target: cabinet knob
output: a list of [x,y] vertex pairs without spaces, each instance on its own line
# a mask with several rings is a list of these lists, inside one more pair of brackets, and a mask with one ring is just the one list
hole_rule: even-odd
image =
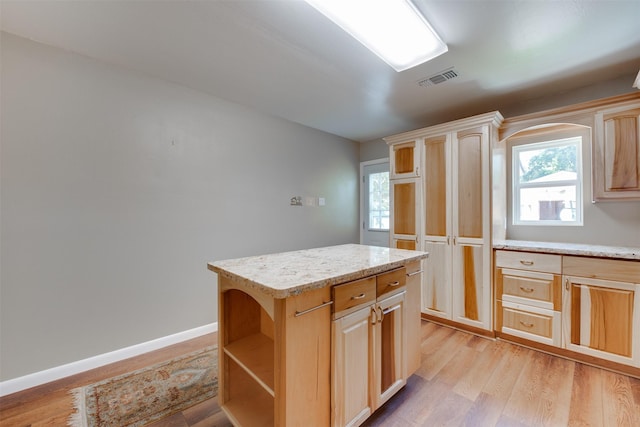
[[525,322],[523,321],[518,322],[523,326],[528,327],[526,328],[530,328],[534,326],[534,324],[532,323]]
[[531,266],[534,265],[534,262],[529,260],[520,260],[520,263],[527,266]]
[[388,286],[393,287],[399,286],[400,284],[400,282],[398,281],[393,281],[395,282],[390,282],[389,281]]
[[365,297],[365,293],[362,293],[356,296],[352,296],[351,299],[352,300],[357,300],[361,299]]
[[534,291],[534,290],[535,289],[531,288],[520,286],[520,288],[523,292],[530,293]]

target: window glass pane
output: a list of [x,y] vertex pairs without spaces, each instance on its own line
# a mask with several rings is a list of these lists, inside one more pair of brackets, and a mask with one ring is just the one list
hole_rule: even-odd
[[513,184],[513,224],[542,225],[582,225],[582,210],[581,137],[561,139],[515,146],[512,148]]
[[572,179],[576,179],[577,168],[576,164],[577,154],[577,146],[573,144],[563,146],[529,150],[522,150],[518,152],[517,160],[520,182],[524,183],[528,182],[553,181]]
[[577,204],[576,195],[576,185],[569,186],[543,187],[539,188],[533,187],[520,189],[519,221],[567,221],[571,222],[576,221],[576,208]]
[[381,172],[369,175],[369,229],[380,230],[389,230],[389,172]]

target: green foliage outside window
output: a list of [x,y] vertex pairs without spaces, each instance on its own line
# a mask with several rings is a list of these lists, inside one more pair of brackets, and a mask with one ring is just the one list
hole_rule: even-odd
[[530,182],[538,178],[562,171],[576,172],[576,146],[564,146],[562,147],[554,147],[545,149],[539,154],[534,155],[529,161],[527,170],[523,172],[521,164],[521,182]]

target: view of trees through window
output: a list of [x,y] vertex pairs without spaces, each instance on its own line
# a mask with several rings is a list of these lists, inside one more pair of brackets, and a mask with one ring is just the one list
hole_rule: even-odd
[[[554,147],[545,149],[531,157],[526,167],[529,168],[522,175],[522,181],[527,182],[559,172],[576,172],[576,146],[564,146],[562,147]],[[525,165],[520,164],[520,168],[523,169]]]
[[512,148],[513,160],[513,202],[514,224],[525,224],[534,225],[539,224],[578,225],[582,224],[581,203],[581,137],[576,137],[559,140],[515,146]]

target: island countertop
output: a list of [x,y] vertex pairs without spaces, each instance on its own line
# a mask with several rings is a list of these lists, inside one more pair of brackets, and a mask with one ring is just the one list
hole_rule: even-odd
[[274,298],[286,298],[307,291],[359,279],[396,268],[428,257],[427,252],[351,244],[341,245],[225,260],[208,263],[208,269],[269,295]]

